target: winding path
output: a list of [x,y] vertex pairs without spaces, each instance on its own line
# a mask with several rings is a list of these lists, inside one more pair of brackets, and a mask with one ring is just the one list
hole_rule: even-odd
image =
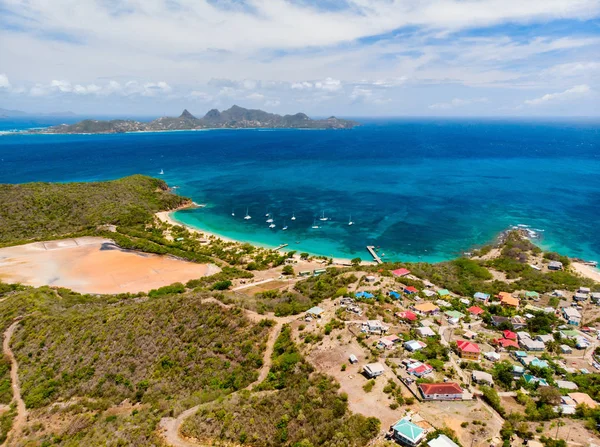
[[13,422],[12,428],[8,434],[5,443],[2,445],[8,445],[9,440],[14,437],[19,437],[23,427],[27,420],[27,412],[25,404],[21,396],[21,391],[18,378],[18,364],[14,355],[10,347],[10,341],[17,327],[21,320],[20,316],[10,325],[4,333],[3,346],[3,352],[8,358],[11,363],[11,378],[13,393],[13,400],[16,401],[17,407],[17,414]]
[[[162,418],[159,423],[160,432],[163,438],[168,445],[174,447],[197,447],[205,445],[185,439],[180,435],[180,428],[185,419],[196,413],[201,405],[197,405],[184,411],[175,418],[170,417]],[[271,368],[274,345],[279,335],[284,324],[293,320],[295,317],[276,318],[277,322],[270,332],[263,357],[263,364],[256,380],[243,389],[248,391],[265,380]],[[250,310],[245,312],[253,314]]]

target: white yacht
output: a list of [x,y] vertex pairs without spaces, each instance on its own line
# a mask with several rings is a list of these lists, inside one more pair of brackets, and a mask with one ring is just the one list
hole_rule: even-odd
[[248,207],[246,213],[246,214],[244,218],[246,220],[250,220],[251,218],[251,217],[248,212]]
[[350,214],[348,225],[351,226],[354,224],[354,223],[351,218],[351,216]]
[[330,219],[327,217],[325,217],[324,211],[322,211],[322,215],[320,219],[320,221],[326,221]]

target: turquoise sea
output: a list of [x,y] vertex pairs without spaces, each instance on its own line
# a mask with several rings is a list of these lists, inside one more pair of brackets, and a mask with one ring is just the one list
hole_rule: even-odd
[[[234,130],[108,135],[0,135],[0,183],[17,183],[35,181],[86,181],[112,179],[136,173],[160,176],[180,193],[208,206],[174,214],[180,222],[240,240],[268,246],[289,243],[289,249],[336,257],[370,259],[364,247],[375,244],[388,260],[435,261],[450,259],[475,246],[489,242],[510,225],[524,224],[543,231],[542,246],[573,256],[600,260],[600,121],[589,120],[360,119],[363,125],[352,130],[330,131],[308,130]],[[56,123],[30,119],[26,120],[0,121],[0,131]],[[269,229],[266,214],[271,214],[276,228]],[[244,220],[246,209],[252,218]],[[329,220],[318,220],[324,214]]]

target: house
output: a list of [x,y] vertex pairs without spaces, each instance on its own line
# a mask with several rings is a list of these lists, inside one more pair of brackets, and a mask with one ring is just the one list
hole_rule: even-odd
[[424,291],[423,289],[423,294],[424,294],[428,297],[430,297],[435,296],[435,292],[431,290],[425,289]]
[[349,357],[349,360],[350,364],[354,364],[358,363],[358,359],[355,354],[351,354]]
[[491,374],[481,371],[474,370],[472,373],[472,380],[477,383],[484,383],[493,386],[494,384],[493,378]]
[[420,378],[424,376],[433,372],[433,367],[428,364],[420,362],[415,362],[407,365],[407,372]]
[[474,299],[475,299],[484,303],[487,303],[490,297],[490,295],[482,292],[476,292],[474,295]]
[[509,348],[510,347],[518,349],[519,345],[517,341],[512,339],[500,338],[501,339],[497,339],[493,340],[494,343],[499,346],[505,349]]
[[374,295],[370,293],[365,291],[360,291],[362,292],[356,292],[355,295],[356,298],[365,298],[370,299],[374,298]]
[[556,271],[561,270],[563,269],[563,265],[562,262],[558,261],[550,261],[548,265],[548,270],[552,270]]
[[472,342],[464,340],[457,340],[457,347],[461,358],[469,359],[474,360],[478,360],[480,353],[480,349],[478,345]]
[[524,375],[525,369],[523,366],[517,365],[513,365],[513,374],[515,377],[519,377]]
[[367,333],[374,334],[382,334],[386,333],[389,329],[389,327],[385,325],[379,320],[368,320],[362,323],[362,331]]
[[503,306],[518,308],[519,304],[519,300],[516,298],[512,297],[512,295],[506,292],[501,292],[497,295],[500,300],[500,304]]
[[503,337],[506,339],[513,340],[517,340],[517,334],[514,332],[507,329],[503,331]]
[[431,440],[426,444],[430,447],[457,447],[459,446],[450,439],[450,438],[443,434],[442,434],[437,437],[437,438]]
[[422,337],[432,337],[436,335],[434,331],[430,328],[432,327],[420,327],[416,329],[416,332]]
[[512,325],[514,330],[518,330],[527,327],[527,321],[522,317],[517,315],[511,318],[510,321]]
[[561,380],[557,380],[556,383],[557,388],[562,389],[573,390],[577,390],[579,386],[575,383],[571,381]]
[[529,338],[524,338],[519,340],[519,344],[521,348],[527,351],[542,351],[545,349],[545,345],[543,342]]
[[578,288],[577,292],[582,294],[589,295],[591,291],[592,290],[588,287],[579,287],[579,290]]
[[575,330],[570,330],[564,329],[559,331],[560,338],[575,339],[578,337],[579,337],[579,333]]
[[545,368],[549,368],[549,365],[547,361],[536,358],[534,358],[529,364],[529,366],[531,366],[544,369]]
[[572,354],[572,352],[573,352],[571,347],[565,344],[561,344],[560,347],[561,353],[566,354]]
[[424,303],[418,304],[414,306],[414,309],[418,312],[422,314],[431,314],[436,313],[439,311],[439,307],[434,304],[430,302],[426,302]]
[[501,359],[501,355],[499,353],[492,351],[488,351],[483,354],[486,359],[491,361],[494,362],[498,361]]
[[459,299],[460,303],[461,303],[465,305],[469,305],[471,302],[469,299],[465,298],[461,298]]
[[402,277],[410,274],[410,272],[408,269],[404,268],[401,268],[394,270],[391,272],[394,276],[398,277]]
[[316,306],[311,308],[306,311],[307,316],[309,316],[315,318],[321,318],[321,316],[324,311],[322,308]]
[[574,393],[569,393],[568,396],[575,401],[576,405],[580,405],[584,404],[589,408],[593,409],[594,408],[598,405],[587,393],[576,392]]
[[470,314],[477,317],[482,315],[484,312],[484,310],[477,306],[472,306],[467,309],[467,310]]
[[425,439],[426,435],[426,430],[411,422],[409,417],[405,417],[391,426],[392,438],[397,442],[402,445],[410,447],[415,447]]
[[452,304],[444,300],[442,300],[440,299],[435,302],[436,305],[441,308],[445,308],[452,307]]
[[531,383],[537,383],[539,387],[540,386],[549,386],[548,382],[545,379],[541,378],[528,374],[524,374],[523,377],[526,383],[530,384]]
[[366,282],[374,282],[378,279],[375,276],[369,275],[365,277]]
[[422,395],[424,400],[462,400],[463,396],[463,390],[457,383],[451,382],[444,383],[422,383],[417,385]]
[[598,304],[600,301],[600,292],[594,292],[590,294],[591,299],[594,303]]
[[520,340],[528,338],[530,339],[531,337],[529,333],[524,331],[519,331],[518,333],[517,331],[517,336],[518,340]]
[[525,292],[525,297],[531,299],[535,300],[539,299],[539,293],[534,291],[529,291]]
[[470,340],[474,339],[477,335],[477,333],[473,331],[469,330],[465,330],[465,331],[463,334],[463,338],[469,339]]
[[567,321],[569,325],[579,326],[581,322],[581,315],[579,311],[573,307],[566,307],[562,309],[562,313],[563,317]]
[[378,377],[384,373],[384,366],[379,363],[370,363],[372,364],[368,364],[363,367],[363,371],[367,377],[369,379]]
[[418,318],[416,314],[410,311],[402,311],[395,314],[398,318],[412,322],[417,321]]
[[510,319],[507,317],[501,316],[497,316],[495,315],[491,317],[491,322],[493,326],[498,327],[504,323],[510,323]]
[[573,300],[576,302],[580,302],[587,301],[588,299],[588,295],[583,293],[577,292],[574,295]]
[[552,334],[544,334],[542,335],[537,335],[535,338],[535,339],[544,343],[545,344],[554,341],[554,338]]
[[420,350],[426,347],[427,346],[424,342],[416,340],[412,340],[404,343],[404,348],[409,351],[411,352],[415,352]]
[[466,316],[462,313],[458,311],[454,310],[448,310],[450,311],[446,311],[445,314],[448,318],[454,318],[459,320],[465,317]]
[[512,355],[516,360],[521,361],[521,359],[526,357],[528,356],[527,352],[523,351],[516,351],[512,353]]
[[418,293],[418,289],[412,286],[409,286],[404,288],[404,293],[409,294],[414,294]]
[[437,294],[441,297],[449,296],[450,294],[450,292],[446,289],[439,289],[437,292]]
[[387,294],[394,299],[399,300],[401,296],[398,292],[394,291],[391,291]]
[[378,342],[376,346],[379,349],[385,349],[389,350],[394,348],[395,347],[394,342],[386,338],[381,338]]

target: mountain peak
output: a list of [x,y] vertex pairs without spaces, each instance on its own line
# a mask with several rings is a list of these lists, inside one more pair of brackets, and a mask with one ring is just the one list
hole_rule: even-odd
[[180,116],[179,118],[186,119],[196,119],[196,117],[190,113],[187,109],[184,109],[184,110]]

